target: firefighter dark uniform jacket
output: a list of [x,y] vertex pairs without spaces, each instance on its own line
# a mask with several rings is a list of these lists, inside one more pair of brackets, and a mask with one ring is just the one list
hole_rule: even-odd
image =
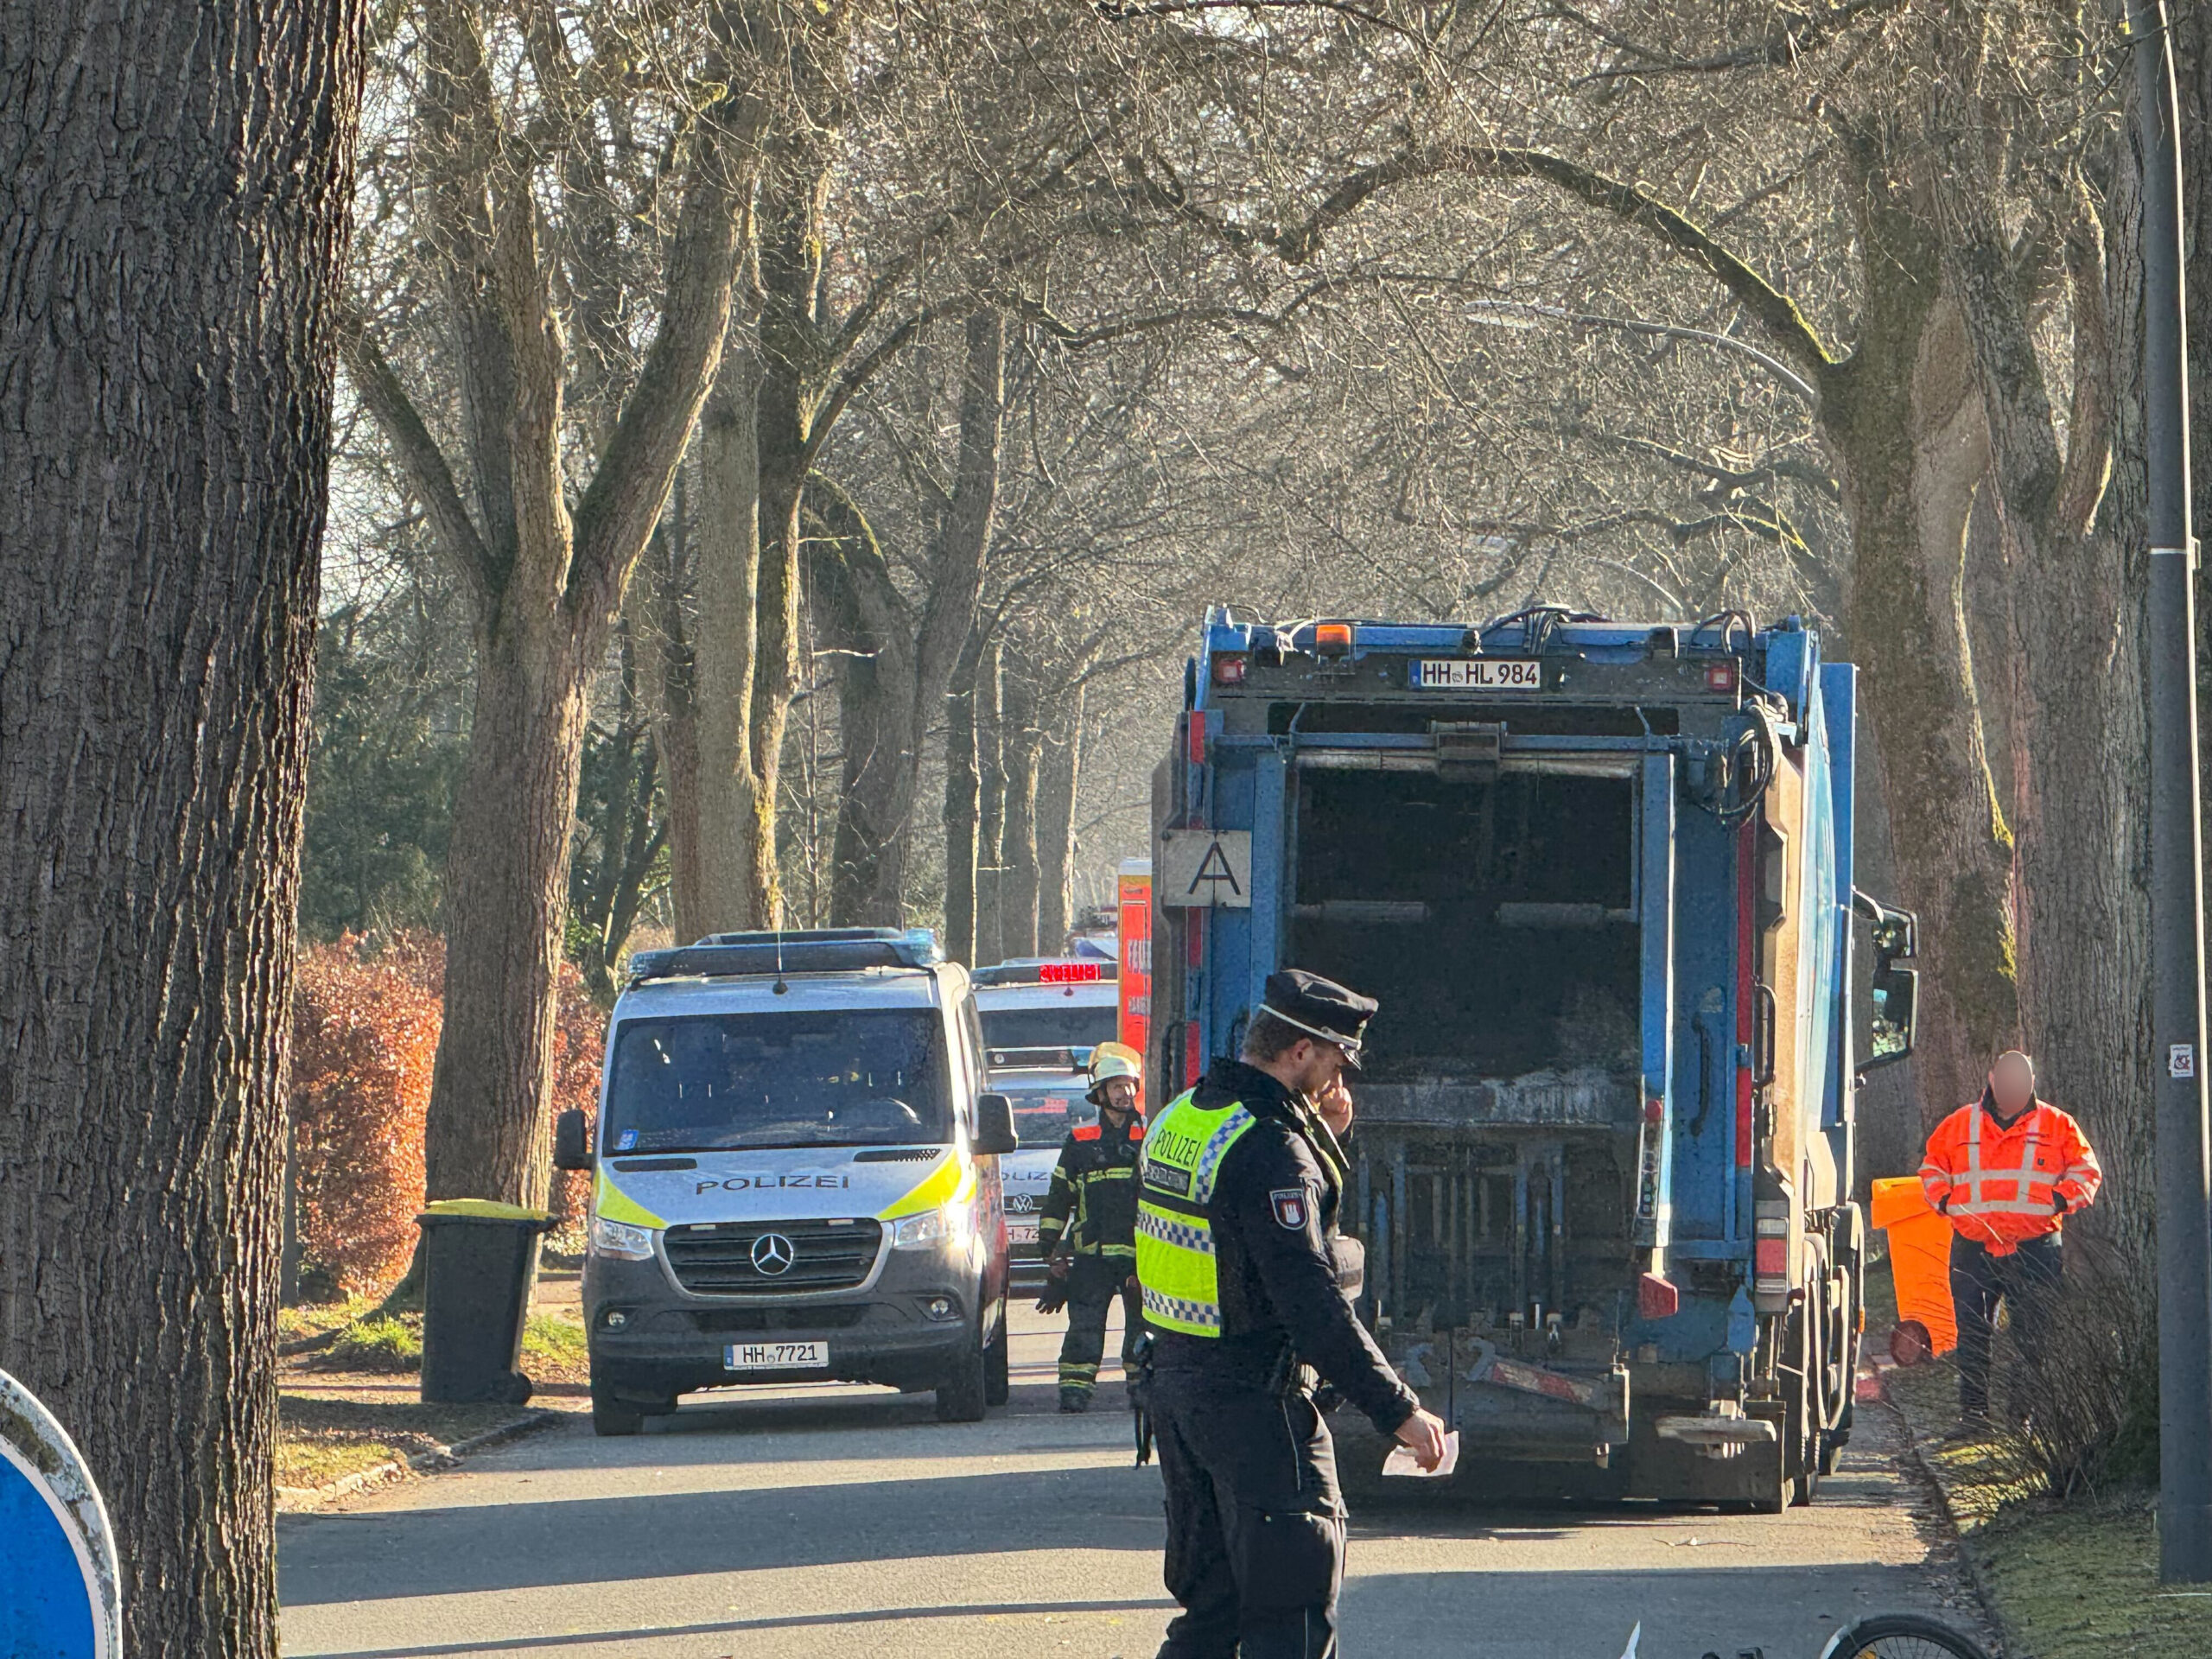
[[1117,1132],[1099,1122],[1075,1128],[1063,1144],[1038,1225],[1040,1252],[1048,1259],[1063,1246],[1078,1259],[1099,1258],[1112,1263],[1124,1275],[1135,1268],[1135,1189],[1144,1134],[1142,1120],[1130,1114],[1126,1132]]
[[1227,1386],[1285,1386],[1298,1361],[1313,1367],[1389,1437],[1419,1406],[1356,1317],[1344,1292],[1347,1258],[1357,1248],[1334,1249],[1343,1178],[1342,1154],[1329,1133],[1269,1074],[1236,1060],[1217,1060],[1204,1080],[1157,1116],[1150,1127],[1137,1212],[1137,1263],[1147,1319],[1155,1333],[1159,1369],[1202,1371]]

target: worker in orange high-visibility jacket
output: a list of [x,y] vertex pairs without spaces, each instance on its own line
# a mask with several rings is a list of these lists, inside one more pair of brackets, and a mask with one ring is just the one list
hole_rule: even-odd
[[1950,1114],[1930,1135],[1920,1175],[1929,1202],[1953,1223],[1950,1281],[1957,1322],[1961,1412],[1971,1424],[1987,1415],[1993,1323],[2000,1306],[2010,1307],[2016,1347],[2031,1364],[2043,1346],[2050,1294],[2062,1276],[2063,1219],[2093,1203],[2102,1180],[2095,1154],[2074,1117],[2036,1096],[2034,1067],[2028,1055],[2012,1049],[1997,1058],[1980,1099]]

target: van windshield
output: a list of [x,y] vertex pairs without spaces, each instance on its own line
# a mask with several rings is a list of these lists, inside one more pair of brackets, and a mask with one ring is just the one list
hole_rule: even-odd
[[944,1144],[951,1140],[948,1068],[940,1020],[933,1009],[781,1011],[626,1020],[618,1028],[607,1090],[606,1147],[617,1154],[788,1147]]

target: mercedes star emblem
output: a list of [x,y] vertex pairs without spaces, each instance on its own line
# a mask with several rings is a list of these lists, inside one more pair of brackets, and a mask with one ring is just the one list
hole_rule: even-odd
[[750,1259],[754,1270],[764,1276],[779,1275],[788,1270],[795,1258],[795,1249],[791,1240],[781,1234],[771,1232],[759,1236],[751,1248]]

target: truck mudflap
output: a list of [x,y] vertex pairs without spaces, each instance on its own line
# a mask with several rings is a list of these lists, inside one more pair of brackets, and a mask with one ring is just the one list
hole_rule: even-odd
[[1601,1465],[1629,1440],[1629,1372],[1618,1365],[1601,1374],[1567,1371],[1500,1353],[1494,1344],[1479,1338],[1472,1340],[1473,1361],[1460,1376],[1476,1388],[1455,1390],[1452,1413],[1455,1424],[1470,1437],[1471,1453],[1579,1460],[1594,1458]]

